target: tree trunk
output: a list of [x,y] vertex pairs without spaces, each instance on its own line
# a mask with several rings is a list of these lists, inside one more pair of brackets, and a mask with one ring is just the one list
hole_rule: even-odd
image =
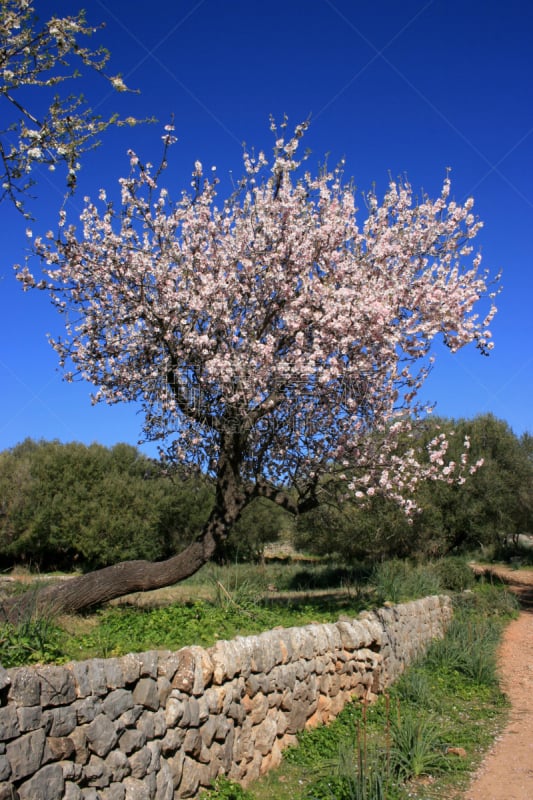
[[34,615],[65,613],[72,613],[123,596],[132,592],[145,591],[161,588],[181,581],[197,572],[213,556],[220,533],[221,522],[217,519],[211,519],[201,535],[181,553],[161,562],[152,562],[144,560],[125,561],[72,579],[58,585],[49,586],[35,591],[28,591],[24,595],[6,600],[0,607],[0,621],[7,621],[15,624]]

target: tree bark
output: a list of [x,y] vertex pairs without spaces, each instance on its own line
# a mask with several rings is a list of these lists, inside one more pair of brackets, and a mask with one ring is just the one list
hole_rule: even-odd
[[192,575],[211,559],[216,547],[217,531],[221,523],[213,518],[207,525],[202,534],[182,552],[162,562],[152,562],[144,560],[125,561],[72,579],[58,585],[48,586],[35,592],[30,590],[21,596],[4,601],[0,607],[0,620],[16,624],[35,615],[54,615],[60,613],[72,613],[123,596],[132,592],[153,590],[177,583]]

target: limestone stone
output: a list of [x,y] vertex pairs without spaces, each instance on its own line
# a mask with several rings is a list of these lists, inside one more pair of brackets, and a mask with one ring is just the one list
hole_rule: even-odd
[[110,786],[104,789],[100,793],[100,800],[125,800],[126,794],[126,790],[122,783],[111,783]]
[[63,797],[64,785],[63,773],[60,764],[53,764],[45,766],[39,770],[28,780],[21,784],[18,788],[18,794],[19,800],[59,800]]
[[149,677],[145,677],[140,679],[136,685],[133,694],[133,700],[135,704],[139,704],[154,711],[156,711],[159,707],[159,699],[156,681]]
[[192,646],[178,650],[178,665],[173,678],[171,687],[189,695],[192,694],[196,696],[201,695],[210,683],[213,675],[214,667],[212,660],[206,650],[198,646]]
[[[17,708],[17,715],[19,724],[20,732],[23,733],[36,729],[42,726],[43,714],[42,710],[40,706],[35,706],[31,707],[21,707]],[[2,724],[0,721],[0,731],[2,731]]]
[[41,764],[45,741],[45,734],[44,730],[40,729],[26,734],[7,744],[6,748],[6,752],[12,771],[12,780],[18,781],[37,772]]
[[135,726],[138,720],[143,713],[144,709],[143,705],[133,705],[132,707],[119,716],[119,717],[115,722],[116,730],[122,732],[126,728]]
[[52,666],[45,666],[37,669],[37,674],[40,681],[40,703],[42,707],[68,705],[76,699],[76,692],[74,679],[72,673],[64,667]]
[[174,754],[182,746],[186,733],[185,729],[179,728],[169,728],[162,739],[161,744],[162,752],[166,755]]
[[76,712],[78,724],[83,724],[92,722],[97,715],[102,712],[102,701],[99,697],[91,696],[87,696],[75,702],[72,707]]
[[160,705],[164,707],[172,689],[172,685],[170,681],[166,676],[162,675],[158,675],[157,680],[157,691],[159,699]]
[[83,728],[86,737],[89,744],[89,749],[101,757],[105,757],[115,745],[118,737],[114,726],[111,720],[104,714],[99,714],[94,720]]
[[196,795],[200,782],[200,778],[198,764],[190,758],[185,757],[183,764],[181,780],[179,784],[179,796],[183,798],[190,798]]
[[15,792],[15,786],[11,783],[6,782],[1,784],[0,785],[0,800],[13,800],[14,797],[16,797]]
[[175,789],[179,786],[182,776],[185,755],[182,750],[178,750],[174,755],[168,758],[166,762],[168,765],[171,773],[173,785]]
[[144,778],[147,773],[152,758],[152,754],[149,748],[145,746],[131,755],[129,759],[132,777],[141,779]]
[[65,736],[71,733],[76,726],[77,718],[75,710],[70,707],[56,707],[44,711],[43,716],[43,725],[48,735],[55,737]]
[[58,761],[71,758],[75,753],[75,747],[71,738],[67,737],[59,737],[49,736],[46,740],[46,746],[51,756],[51,760]]
[[168,727],[173,727],[178,724],[183,717],[185,708],[185,703],[180,699],[171,696],[167,702],[165,710],[165,722]]
[[157,679],[158,669],[158,665],[159,655],[157,650],[151,650],[137,655],[140,663],[140,677],[149,677],[153,679]]
[[186,732],[183,744],[183,749],[185,753],[190,755],[194,758],[197,759],[200,754],[202,747],[202,741],[200,733],[198,729],[191,729]]
[[123,677],[125,685],[130,685],[136,682],[140,678],[141,672],[141,663],[137,656],[133,654],[128,654],[119,658],[120,667]]
[[161,759],[161,755],[162,749],[160,741],[148,741],[147,746],[150,752],[150,762],[148,766],[148,773],[156,772],[160,769]]
[[130,763],[127,755],[118,749],[113,749],[108,755],[105,760],[105,762],[111,778],[111,782],[119,782],[129,775],[131,771]]
[[24,667],[20,668],[14,668],[7,670],[7,674],[9,682],[8,699],[16,704],[20,706],[31,706],[40,705],[40,684],[39,679],[35,671],[29,668]]
[[169,765],[165,762],[163,762],[157,774],[156,783],[156,796],[157,800],[173,800],[174,794],[174,786],[172,778],[172,774]]
[[62,767],[63,775],[65,782],[71,781],[72,782],[76,782],[80,780],[83,773],[83,769],[82,765],[78,764],[73,761],[69,760],[65,760],[60,762],[60,766]]
[[119,747],[122,752],[129,754],[143,747],[146,741],[146,737],[141,731],[133,729],[128,729],[120,736],[119,743]]
[[211,716],[207,720],[201,727],[200,732],[204,746],[209,747],[213,741],[216,732],[217,726],[217,722],[215,717]]
[[8,780],[11,774],[11,767],[8,759],[6,755],[0,755],[0,781],[4,781]]
[[88,761],[90,754],[89,754],[87,738],[85,733],[84,726],[76,728],[71,734],[69,738],[73,742],[75,751],[75,759],[77,763],[84,764]]
[[65,781],[63,800],[81,800],[82,796],[82,791],[76,782]]
[[133,707],[134,703],[131,693],[125,689],[121,688],[117,688],[108,694],[103,701],[102,705],[104,713],[113,720],[117,719],[119,716]]
[[265,757],[270,751],[277,736],[277,726],[274,720],[267,717],[262,723],[257,726],[254,726],[253,733],[255,740],[255,748]]
[[12,739],[20,735],[21,732],[16,708],[11,705],[1,708],[0,709],[0,741],[4,741]]
[[104,661],[104,670],[107,688],[111,690],[122,689],[125,685],[125,680],[122,668],[121,658],[111,658]]
[[163,737],[166,733],[167,727],[165,719],[165,712],[162,708],[155,712],[152,718],[154,725],[154,736],[157,738]]
[[105,761],[94,753],[90,758],[89,762],[85,766],[83,770],[84,781],[90,785],[98,788],[102,788],[108,786],[111,780],[111,776],[110,771]]
[[125,792],[125,800],[154,800],[150,795],[148,787],[144,784],[142,780],[132,777],[124,778],[123,785]]

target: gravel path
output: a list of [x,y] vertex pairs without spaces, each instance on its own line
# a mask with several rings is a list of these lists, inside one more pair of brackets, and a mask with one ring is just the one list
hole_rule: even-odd
[[492,573],[506,581],[521,598],[524,609],[517,620],[510,623],[505,632],[499,652],[499,662],[503,688],[511,703],[511,710],[508,725],[497,739],[476,774],[465,796],[465,800],[533,800],[533,571],[517,571],[505,569],[491,568]]

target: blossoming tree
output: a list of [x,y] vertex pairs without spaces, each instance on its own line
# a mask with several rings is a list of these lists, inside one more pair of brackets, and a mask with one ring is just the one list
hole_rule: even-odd
[[[195,162],[192,189],[173,202],[160,186],[161,171],[144,164],[131,152],[131,175],[121,181],[122,207],[116,210],[102,191],[98,203],[87,199],[79,230],[62,219],[61,234],[36,239],[33,246],[43,265],[43,278],[21,268],[23,285],[46,290],[65,319],[66,336],[52,341],[69,380],[79,377],[95,384],[95,402],[141,402],[145,413],[145,438],[161,442],[169,456],[184,464],[195,464],[212,477],[216,491],[212,513],[201,535],[182,552],[163,563],[124,562],[52,589],[46,600],[69,610],[129,592],[164,586],[192,574],[212,557],[245,507],[256,497],[266,497],[295,514],[313,508],[332,490],[363,498],[380,492],[412,511],[411,493],[425,479],[461,480],[468,467],[466,456],[456,464],[446,461],[447,439],[438,435],[421,454],[416,445],[415,418],[425,410],[416,399],[430,365],[430,344],[440,334],[452,352],[472,342],[484,353],[491,349],[489,325],[495,310],[486,274],[480,272],[480,255],[473,256],[472,241],[482,225],[473,217],[471,198],[461,205],[451,200],[448,178],[438,199],[415,202],[409,184],[391,182],[381,203],[373,193],[366,196],[366,220],[357,224],[354,189],[343,183],[342,168],[313,176],[296,156],[306,125],[298,125],[293,135],[271,123],[276,138],[272,159],[244,152],[244,177],[226,201],[217,200],[217,179],[205,177],[201,162]],[[474,310],[481,298],[489,299],[483,317]],[[166,146],[174,141],[170,128],[165,135]]]
[[[133,116],[121,122],[117,115],[104,119],[92,111],[80,93],[62,97],[59,92],[65,83],[70,85],[88,69],[101,73],[116,91],[126,91],[127,87],[119,76],[106,75],[109,54],[104,48],[92,49],[83,45],[84,39],[94,34],[97,29],[87,25],[83,11],[76,16],[54,17],[43,23],[39,21],[29,0],[0,0],[0,96],[2,100],[2,128],[0,132],[0,200],[8,199],[20,210],[24,211],[24,200],[33,182],[31,175],[32,168],[37,162],[53,170],[60,162],[67,167],[67,181],[70,188],[75,186],[81,153],[97,145],[97,136],[112,124],[137,123]],[[39,91],[34,96],[28,91],[33,88]]]

